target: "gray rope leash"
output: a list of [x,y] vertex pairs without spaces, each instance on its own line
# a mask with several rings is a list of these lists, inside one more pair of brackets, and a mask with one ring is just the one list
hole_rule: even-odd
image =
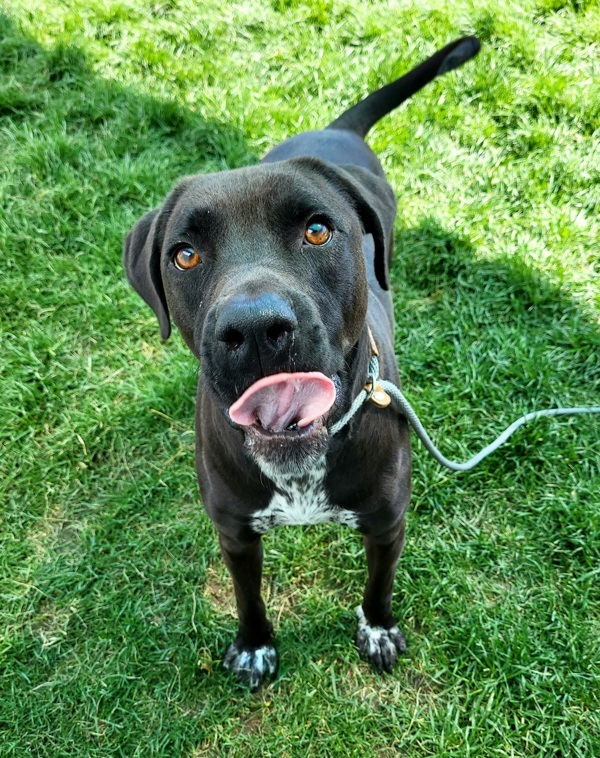
[[[353,417],[358,411],[361,406],[370,398],[372,391],[364,389],[357,395],[348,412],[332,426],[329,432],[330,436],[337,434]],[[376,355],[372,355],[369,363],[368,376],[372,389],[379,379],[379,363]]]
[[330,430],[330,434],[334,435],[347,424],[363,404],[372,397],[375,391],[382,390],[388,394],[396,406],[406,417],[423,443],[428,452],[441,464],[454,471],[467,471],[471,469],[496,450],[519,428],[527,422],[543,417],[565,415],[588,414],[600,413],[600,406],[549,409],[531,412],[519,418],[501,433],[496,439],[467,461],[463,463],[452,461],[445,457],[437,448],[426,431],[414,410],[400,389],[391,382],[379,378],[379,363],[376,355],[372,355],[369,366],[369,373],[370,389],[364,389],[355,399],[350,409]]

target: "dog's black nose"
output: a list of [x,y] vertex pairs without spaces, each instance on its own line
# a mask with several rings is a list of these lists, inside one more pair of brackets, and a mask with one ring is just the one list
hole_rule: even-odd
[[293,308],[285,299],[276,293],[268,292],[253,297],[241,294],[231,297],[220,309],[216,324],[216,337],[227,349],[249,358],[257,356],[262,364],[275,358],[282,360],[290,347],[298,324]]

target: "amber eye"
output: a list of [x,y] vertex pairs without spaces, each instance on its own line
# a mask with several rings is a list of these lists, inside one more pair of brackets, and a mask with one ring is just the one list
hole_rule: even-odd
[[190,247],[185,247],[178,250],[174,258],[175,265],[179,270],[186,271],[195,268],[201,261],[199,253],[194,249]]
[[318,246],[326,244],[331,239],[332,233],[331,229],[324,223],[320,222],[313,222],[306,227],[304,235],[305,240],[312,245],[316,245]]

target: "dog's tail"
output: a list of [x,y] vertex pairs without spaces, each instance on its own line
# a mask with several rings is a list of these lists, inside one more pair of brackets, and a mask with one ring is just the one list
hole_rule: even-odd
[[449,44],[403,76],[391,83],[374,92],[350,108],[326,128],[349,130],[364,138],[374,124],[436,77],[458,67],[475,56],[479,52],[480,46],[479,40],[473,36],[465,36]]

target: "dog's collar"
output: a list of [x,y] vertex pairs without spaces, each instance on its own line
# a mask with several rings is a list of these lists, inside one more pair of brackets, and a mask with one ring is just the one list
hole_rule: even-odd
[[373,335],[371,329],[367,326],[368,335],[371,349],[371,355],[369,363],[367,381],[360,393],[356,397],[347,413],[332,426],[329,431],[330,436],[334,435],[347,425],[364,403],[369,401],[379,408],[385,408],[389,406],[391,402],[391,397],[383,388],[380,383],[379,362],[379,352]]
[[372,358],[376,358],[377,369],[375,373],[371,371],[373,360],[370,360],[368,380],[363,389],[369,394],[364,401],[371,401],[376,407],[383,408],[387,407],[391,402],[391,398],[387,392],[382,388],[379,382],[379,352],[371,329],[368,325],[367,327],[371,350]]

